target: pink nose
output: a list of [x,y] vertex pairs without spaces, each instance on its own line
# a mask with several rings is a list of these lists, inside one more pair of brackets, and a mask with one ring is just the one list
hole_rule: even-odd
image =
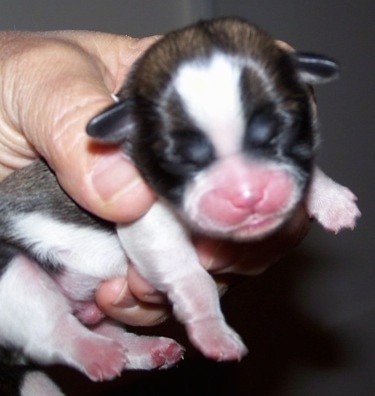
[[262,198],[260,194],[254,194],[250,192],[245,193],[243,192],[236,194],[232,190],[214,190],[207,193],[203,196],[200,202],[200,209],[205,215],[216,223],[224,225],[235,225],[243,222],[248,217],[255,212],[256,205]]
[[234,189],[229,189],[225,191],[227,193],[227,197],[223,196],[222,199],[227,199],[234,208],[246,210],[247,211],[252,209],[263,197],[263,192],[258,189],[253,191],[249,186],[242,186],[242,188]]

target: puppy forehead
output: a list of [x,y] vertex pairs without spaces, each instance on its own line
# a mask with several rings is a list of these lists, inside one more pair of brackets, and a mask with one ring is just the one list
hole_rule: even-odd
[[241,75],[243,67],[237,59],[218,53],[207,59],[189,61],[180,66],[173,81],[173,85],[187,113],[197,127],[207,135],[214,146],[218,155],[225,156],[238,152],[241,148],[241,142],[246,124],[241,96]]

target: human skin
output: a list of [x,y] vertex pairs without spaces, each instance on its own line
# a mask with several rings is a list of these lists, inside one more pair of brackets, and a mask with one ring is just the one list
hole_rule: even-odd
[[[55,172],[60,183],[67,193],[82,207],[105,219],[117,222],[130,222],[144,215],[154,202],[155,196],[139,175],[138,171],[116,146],[105,146],[93,141],[85,132],[86,125],[91,118],[113,102],[111,94],[116,93],[123,83],[133,63],[158,37],[136,39],[124,36],[93,32],[73,31],[39,33],[27,32],[0,32],[0,180],[16,169],[26,166],[39,157],[44,157]],[[202,265],[216,277],[219,291],[223,293],[228,285],[230,274],[254,275],[262,271],[280,258],[283,254],[302,240],[309,228],[309,219],[302,204],[287,224],[275,234],[261,241],[241,244],[214,240],[207,238],[196,238],[194,242]],[[170,313],[163,295],[155,290],[130,266],[126,279],[121,277],[102,284],[97,293],[97,302],[106,314],[127,324],[140,326],[158,324]]]

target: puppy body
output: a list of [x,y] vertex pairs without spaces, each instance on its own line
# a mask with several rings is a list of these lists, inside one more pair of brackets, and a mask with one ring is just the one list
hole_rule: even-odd
[[221,312],[214,282],[200,265],[191,241],[191,233],[241,241],[260,239],[276,230],[289,219],[299,205],[305,203],[310,213],[326,228],[336,232],[342,228],[353,228],[359,214],[353,194],[324,175],[313,163],[318,140],[315,108],[307,83],[325,83],[337,76],[337,65],[327,57],[285,52],[265,32],[242,20],[227,18],[200,23],[168,35],[155,44],[135,65],[117,103],[92,120],[88,127],[88,134],[107,143],[119,143],[160,198],[143,218],[136,222],[114,226],[82,210],[65,195],[48,166],[41,160],[7,178],[0,186],[0,301],[10,309],[0,311],[0,343],[42,363],[62,362],[77,368],[94,380],[110,379],[126,368],[167,367],[181,359],[183,348],[170,339],[140,337],[128,333],[104,317],[94,302],[95,291],[102,280],[125,274],[129,257],[145,278],[168,296],[176,316],[186,327],[190,340],[205,356],[218,360],[239,360],[247,351],[240,338],[226,323]]
[[[113,277],[126,275],[127,259],[114,231],[114,226],[94,217],[78,208],[59,187],[51,170],[40,160],[29,167],[16,173],[1,184],[0,199],[0,227],[2,231],[0,253],[2,275],[0,281],[0,299],[6,308],[0,311],[0,344],[6,347],[11,346],[36,361],[42,363],[64,363],[81,370],[93,380],[102,380],[116,377],[125,367],[129,369],[167,367],[180,359],[183,349],[172,340],[162,338],[140,337],[126,333],[119,325],[105,319],[95,303],[94,294],[100,282]],[[21,192],[27,190],[27,196]]]

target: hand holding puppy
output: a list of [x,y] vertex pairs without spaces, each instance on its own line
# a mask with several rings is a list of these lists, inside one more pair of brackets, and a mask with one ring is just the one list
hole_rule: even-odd
[[[0,109],[0,173],[1,179],[14,170],[25,166],[38,157],[43,155],[55,171],[61,184],[71,197],[83,207],[99,216],[114,221],[128,222],[138,218],[148,210],[154,201],[154,195],[143,181],[138,172],[116,147],[104,147],[95,143],[86,135],[85,128],[90,118],[112,103],[112,94],[118,91],[133,63],[157,38],[153,37],[139,40],[110,34],[77,32],[27,33],[5,32],[0,34],[2,49],[0,56],[2,105]],[[231,242],[222,242],[212,239],[196,239],[196,244],[202,265],[213,273],[237,273],[250,274],[259,272],[275,261],[287,250],[302,240],[308,229],[308,216],[302,206],[287,225],[264,241],[238,245]],[[111,316],[128,324],[139,325],[152,325],[164,319],[168,311],[163,296],[158,293],[130,267],[127,278],[116,279],[103,284],[97,295],[98,304]]]

